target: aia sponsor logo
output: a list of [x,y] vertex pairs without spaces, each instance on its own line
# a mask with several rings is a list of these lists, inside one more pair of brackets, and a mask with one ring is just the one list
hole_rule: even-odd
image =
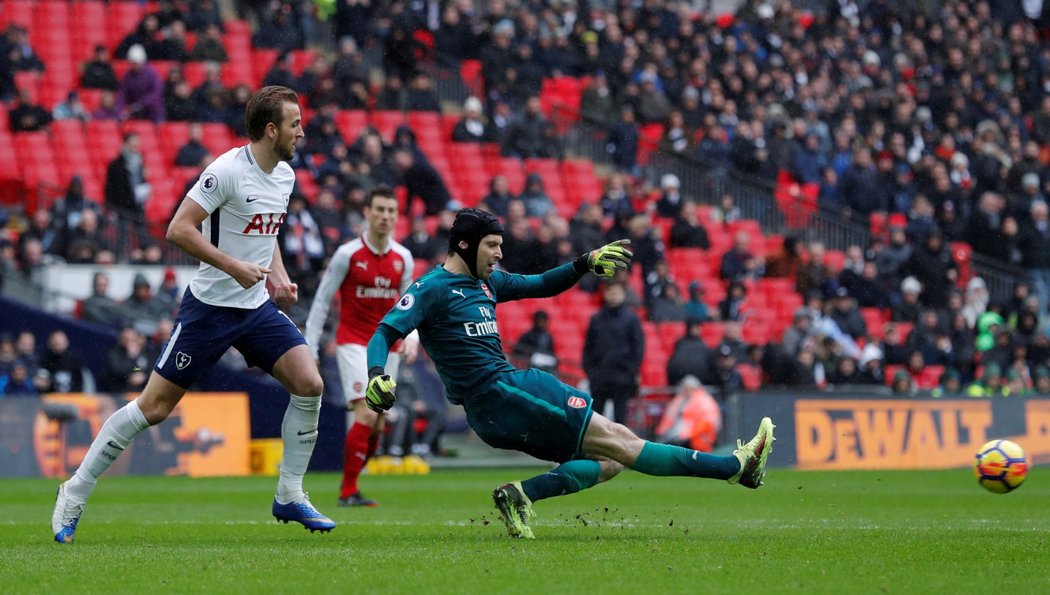
[[587,404],[586,400],[584,398],[577,396],[571,396],[567,402],[568,406],[576,409],[585,408]]
[[276,235],[281,227],[285,219],[285,213],[270,213],[266,214],[255,214],[249,223],[242,232],[242,234],[249,235]]

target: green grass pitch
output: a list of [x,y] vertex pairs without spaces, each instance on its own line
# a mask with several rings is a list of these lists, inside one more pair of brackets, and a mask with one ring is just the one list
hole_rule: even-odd
[[969,470],[890,472],[803,472],[772,469],[763,488],[754,492],[717,481],[650,477],[630,473],[584,493],[538,503],[534,541],[509,540],[494,513],[488,494],[497,483],[529,476],[533,470],[438,470],[428,476],[365,476],[366,493],[383,504],[376,509],[342,509],[334,506],[337,476],[313,473],[306,478],[316,506],[340,524],[331,534],[311,534],[297,525],[277,525],[269,514],[274,478],[107,478],[100,482],[71,547],[52,543],[49,528],[55,480],[0,480],[0,591],[7,593],[75,592],[80,593],[537,593],[1049,593],[1050,585],[1050,471],[1036,467],[1020,490],[1000,497],[980,489]]

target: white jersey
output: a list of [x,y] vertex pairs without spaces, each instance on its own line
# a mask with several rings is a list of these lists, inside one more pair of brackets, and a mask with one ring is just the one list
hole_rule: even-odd
[[[280,160],[270,175],[262,171],[251,153],[250,146],[246,145],[226,152],[209,165],[187,195],[211,215],[202,223],[202,234],[218,249],[236,259],[269,268],[275,249],[278,232],[285,218],[290,197],[295,181],[294,171],[288,163]],[[242,288],[238,282],[220,269],[202,262],[196,275],[191,281],[190,288],[196,299],[209,305],[251,309],[259,307],[269,298],[264,280],[247,289]]]

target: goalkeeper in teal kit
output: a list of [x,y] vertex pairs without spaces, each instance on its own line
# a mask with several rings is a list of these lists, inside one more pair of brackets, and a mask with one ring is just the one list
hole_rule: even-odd
[[651,475],[715,478],[757,489],[763,480],[766,461],[774,440],[772,421],[764,417],[754,438],[727,456],[716,456],[676,446],[648,442],[592,410],[590,396],[537,369],[517,370],[505,359],[494,314],[498,303],[519,299],[550,297],[569,289],[587,272],[610,278],[617,269],[626,269],[632,257],[628,240],[616,241],[539,275],[516,275],[494,269],[501,257],[503,227],[496,217],[482,210],[460,209],[451,229],[447,262],[415,281],[381,322],[367,347],[370,380],[365,393],[368,406],[377,411],[388,410],[394,403],[395,382],[383,371],[390,345],[417,329],[423,346],[434,361],[450,401],[463,406],[470,426],[488,445],[518,451],[561,464],[548,473],[498,487],[492,496],[511,537],[531,538],[532,503],[545,498],[574,493],[615,477],[625,467]]

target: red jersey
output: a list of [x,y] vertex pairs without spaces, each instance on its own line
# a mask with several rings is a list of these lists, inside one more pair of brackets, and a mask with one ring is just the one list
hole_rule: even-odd
[[364,235],[338,247],[322,277],[307,319],[305,337],[315,357],[330,305],[337,292],[340,298],[339,324],[336,333],[336,344],[350,344],[367,345],[382,318],[394,305],[412,281],[414,265],[412,257],[408,250],[394,240],[389,240],[385,251],[379,252]]

